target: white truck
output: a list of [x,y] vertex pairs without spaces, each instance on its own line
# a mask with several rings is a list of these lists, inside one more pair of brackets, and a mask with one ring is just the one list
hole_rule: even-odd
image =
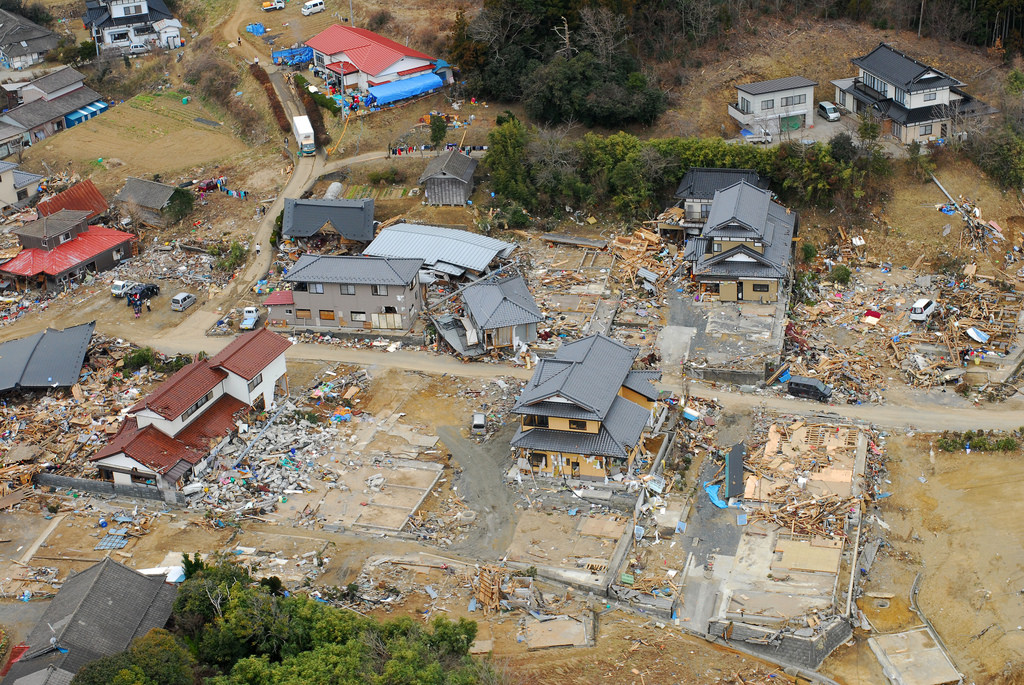
[[314,132],[308,116],[297,116],[293,118],[293,128],[300,156],[315,156],[316,150]]
[[262,10],[264,11],[283,10],[287,7],[284,0],[271,0],[262,3]]
[[255,330],[258,324],[260,317],[260,313],[258,307],[245,307],[242,314],[242,320],[240,326],[240,330],[247,331]]

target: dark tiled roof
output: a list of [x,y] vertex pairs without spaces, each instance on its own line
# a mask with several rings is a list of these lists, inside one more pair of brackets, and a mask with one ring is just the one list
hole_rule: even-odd
[[3,118],[8,119],[27,129],[31,129],[74,112],[79,109],[95,102],[103,99],[100,94],[85,86],[50,100],[36,100],[16,107],[3,114]]
[[791,76],[782,78],[740,85],[736,86],[738,90],[753,95],[758,95],[775,92],[804,87],[812,87],[817,85],[817,82],[811,80],[801,76]]
[[106,212],[109,208],[105,199],[91,179],[87,179],[49,198],[38,203],[37,210],[44,216],[51,215],[63,209],[82,210],[88,212],[87,218],[91,219]]
[[116,26],[123,26],[153,23],[162,19],[173,18],[164,0],[147,0],[148,10],[147,14],[134,15],[116,18],[112,18],[106,5],[98,0],[86,0],[86,13],[83,17],[83,21],[87,27],[94,24],[99,27]]
[[47,94],[52,93],[67,87],[76,83],[84,82],[84,75],[69,66],[65,66],[30,82],[30,86],[37,88]]
[[308,237],[315,234],[328,224],[342,237],[348,240],[360,242],[371,242],[374,237],[373,221],[374,215],[374,201],[371,197],[357,200],[337,199],[286,199],[282,224],[282,234],[287,237]]
[[[762,241],[764,245],[764,254],[760,255],[749,248],[740,246],[724,252],[715,254],[707,254],[706,245],[712,239],[705,237],[691,239],[686,245],[684,257],[687,261],[693,262],[693,274],[699,276],[714,276],[781,279],[787,274],[791,256],[792,240],[796,223],[796,214],[786,212],[785,208],[771,201],[765,223],[766,229]],[[743,252],[747,259],[743,261],[729,261],[729,257]]]
[[471,181],[478,161],[457,149],[453,149],[445,153],[433,158],[427,166],[425,171],[418,179],[418,184],[423,184],[426,180],[439,177],[446,178],[456,178],[465,182]]
[[210,391],[227,376],[226,372],[211,365],[210,360],[202,360],[188,365],[176,372],[148,395],[130,408],[129,413],[135,413],[145,409],[149,409],[165,419],[172,420],[178,417]]
[[61,330],[48,329],[34,335],[0,344],[0,391],[23,388],[69,387],[78,381],[96,322],[91,322]]
[[62,209],[52,214],[27,223],[20,227],[13,228],[12,232],[19,236],[23,235],[38,238],[48,238],[60,235],[75,227],[85,223],[89,215],[88,211]]
[[113,199],[118,202],[130,202],[144,208],[159,211],[167,204],[176,188],[170,185],[148,180],[132,177],[128,177],[125,185]]
[[16,168],[13,173],[14,188],[19,189],[24,188],[38,183],[43,177],[42,175],[30,173]]
[[57,36],[51,31],[33,22],[22,16],[0,9],[0,50],[9,57],[20,56],[37,53],[44,53],[56,47],[58,42]]
[[662,372],[658,370],[634,370],[629,373],[623,383],[623,386],[640,394],[646,398],[652,400],[657,399],[658,394],[658,390],[652,383],[660,380],[662,376]]
[[210,365],[229,371],[249,381],[253,378],[290,347],[291,343],[283,337],[266,329],[262,329],[239,336],[210,360]]
[[536,304],[522,276],[517,275],[506,279],[481,281],[466,288],[462,295],[469,311],[478,326],[484,330],[542,322],[544,318]]
[[406,286],[412,282],[423,263],[423,259],[412,259],[360,256],[327,256],[303,254],[284,279],[289,282],[302,282]]
[[148,577],[107,558],[81,572],[70,576],[63,584],[26,640],[29,648],[13,666],[4,681],[4,685],[11,685],[17,682],[46,684],[67,683],[80,668],[90,661],[124,651],[133,640],[144,635],[152,629],[164,627],[171,613],[178,588],[163,582],[161,577]]
[[708,237],[739,237],[764,238],[771,196],[769,192],[745,182],[741,181],[733,185],[716,192],[712,204],[702,235]]
[[867,55],[851,60],[854,65],[893,85],[909,92],[964,85],[962,82],[940,71],[918,61],[885,43],[881,43]]
[[594,433],[537,428],[525,430],[520,427],[510,443],[513,447],[527,449],[588,455],[626,458],[639,439],[650,416],[648,409],[616,395],[598,432]]
[[675,197],[679,199],[712,199],[716,191],[726,188],[740,181],[744,181],[759,188],[767,188],[767,184],[754,170],[744,169],[702,168],[691,168],[683,178],[675,193]]

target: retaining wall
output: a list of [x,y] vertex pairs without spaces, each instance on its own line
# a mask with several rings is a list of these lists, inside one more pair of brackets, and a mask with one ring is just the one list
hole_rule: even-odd
[[726,639],[729,643],[741,643],[745,649],[760,655],[769,660],[794,664],[807,669],[816,670],[830,653],[853,636],[853,631],[849,623],[841,617],[834,617],[830,621],[815,630],[813,634],[808,636],[797,635],[792,632],[781,633],[771,628],[742,623],[719,620],[712,620],[709,626],[709,634]]
[[178,491],[164,491],[154,486],[139,484],[115,484],[110,482],[92,479],[77,478],[50,474],[38,474],[33,478],[36,485],[52,487],[58,490],[66,490],[73,489],[100,495],[104,495],[125,498],[135,498],[160,501],[171,504],[184,506],[186,502],[183,494]]

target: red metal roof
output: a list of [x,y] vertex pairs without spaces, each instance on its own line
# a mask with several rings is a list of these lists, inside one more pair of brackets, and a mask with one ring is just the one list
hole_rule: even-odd
[[88,230],[81,233],[73,239],[60,245],[49,251],[36,248],[24,249],[14,258],[0,266],[0,271],[19,276],[31,277],[43,273],[50,276],[57,276],[86,262],[104,252],[135,239],[135,235],[99,226],[90,226]]
[[229,434],[235,428],[234,415],[246,407],[245,403],[225,394],[199,416],[176,437],[172,438],[151,425],[139,430],[135,415],[126,418],[116,436],[106,445],[89,458],[91,462],[121,453],[163,475],[182,460],[194,465],[201,461],[211,449],[211,443]]
[[227,376],[226,372],[213,366],[209,360],[202,360],[185,366],[175,373],[152,392],[129,409],[129,413],[135,413],[144,409],[148,409],[169,420],[174,420],[210,391]]
[[289,290],[281,290],[270,294],[263,302],[264,306],[279,305],[290,305],[294,304],[293,291]]
[[347,75],[358,72],[358,69],[355,65],[348,61],[341,61],[339,62],[333,62],[326,65],[327,69],[336,73],[343,75]]
[[102,194],[90,179],[74,185],[48,199],[38,202],[37,209],[42,216],[48,216],[62,209],[89,211],[87,218],[91,219],[109,210],[109,205]]
[[232,372],[248,381],[253,378],[290,347],[291,343],[281,336],[266,329],[261,329],[238,337],[209,361],[211,365]]
[[434,65],[432,64],[428,64],[404,70],[398,71],[398,75],[403,76],[410,75],[416,73],[433,69]]
[[371,75],[377,75],[404,57],[418,58],[434,62],[434,58],[365,29],[335,24],[306,41],[306,45],[326,55],[345,53],[347,59],[361,71]]

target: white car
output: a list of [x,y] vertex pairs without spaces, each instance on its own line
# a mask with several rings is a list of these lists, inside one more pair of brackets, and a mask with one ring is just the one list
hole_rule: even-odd
[[934,312],[937,306],[935,301],[923,298],[916,301],[912,306],[910,312],[910,320],[918,322],[926,321]]

